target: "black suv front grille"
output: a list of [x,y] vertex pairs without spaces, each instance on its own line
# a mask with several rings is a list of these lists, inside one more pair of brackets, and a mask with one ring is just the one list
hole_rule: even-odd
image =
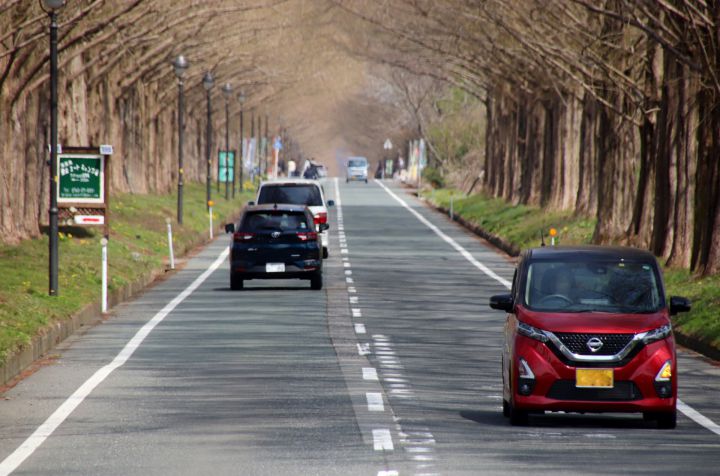
[[[578,333],[554,333],[561,342],[573,353],[579,355],[598,355],[611,356],[619,353],[630,343],[635,334],[600,334]],[[602,347],[593,353],[587,344],[591,338],[596,338],[602,341]]]
[[576,388],[574,380],[556,380],[547,393],[547,398],[562,400],[591,401],[631,401],[638,400],[643,398],[642,394],[633,381],[616,381],[613,388]]

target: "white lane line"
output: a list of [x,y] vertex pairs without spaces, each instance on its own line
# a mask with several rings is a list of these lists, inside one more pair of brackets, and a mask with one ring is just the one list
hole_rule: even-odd
[[0,476],[8,475],[21,465],[72,413],[91,393],[98,386],[115,370],[123,366],[157,325],[200,286],[219,266],[225,262],[230,248],[226,248],[212,264],[186,288],[156,314],[142,327],[138,331],[110,363],[100,368],[89,378],[48,417],[46,421],[42,424],[11,454],[0,463]]
[[384,405],[383,401],[382,394],[377,392],[366,392],[366,396],[368,411],[384,411]]
[[343,265],[345,267],[351,267],[351,264],[348,262],[344,262]]
[[358,334],[365,334],[366,332],[365,325],[360,323],[356,323],[355,325],[354,323],[355,332]]
[[352,304],[357,304],[359,300],[360,299],[356,296],[350,296],[349,298],[349,302]]
[[352,275],[352,270],[348,270],[350,269],[344,271],[345,275],[349,276]]
[[377,473],[377,476],[399,476],[399,472],[395,470],[382,470]]
[[373,429],[372,432],[373,433],[374,449],[376,451],[381,451],[385,450],[392,451],[394,450],[391,434],[389,429]]
[[700,413],[679,399],[677,399],[677,408],[686,416],[700,425],[704,427],[715,434],[720,435],[720,426],[715,423],[711,420]]
[[341,251],[342,254],[348,254],[348,249],[346,248],[342,248]]
[[378,376],[377,371],[374,367],[363,367],[362,370],[363,378],[364,380],[377,381],[379,380]]
[[362,317],[362,314],[360,309],[351,308],[352,316],[353,317]]
[[351,286],[349,286],[348,289],[348,293],[357,293],[357,291],[355,287]]
[[375,180],[384,190],[402,206],[412,213],[420,221],[433,231],[441,238],[449,244],[473,265],[487,275],[502,284],[507,288],[511,288],[511,282],[500,276],[483,264],[478,261],[464,248],[453,239],[444,233],[436,226],[430,222],[382,183],[377,180]]
[[346,277],[346,283],[351,284],[354,282],[353,278],[349,277]]

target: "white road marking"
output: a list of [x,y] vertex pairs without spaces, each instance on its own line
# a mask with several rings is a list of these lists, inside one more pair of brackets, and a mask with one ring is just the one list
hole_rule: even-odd
[[357,324],[354,324],[355,332],[358,334],[365,334],[366,332],[366,330],[364,324],[359,323],[355,323]]
[[678,399],[677,402],[677,408],[686,416],[700,425],[704,427],[715,434],[720,435],[720,426],[691,407],[683,402],[682,400]]
[[377,476],[399,476],[399,472],[395,470],[382,470],[377,473]]
[[373,429],[372,432],[373,433],[374,449],[376,451],[381,451],[385,450],[392,451],[394,450],[391,434],[389,429]]
[[370,344],[368,343],[357,343],[358,353],[361,356],[365,356],[370,354],[371,353],[370,348]]
[[377,371],[374,367],[363,367],[362,370],[363,378],[364,380],[377,381],[379,380],[378,376]]
[[345,262],[343,263],[344,267],[351,267],[351,264],[349,262]]
[[362,317],[362,314],[360,309],[351,308],[352,316],[353,317]]
[[352,270],[345,270],[345,275],[350,276],[348,275],[352,275]]
[[384,405],[383,401],[382,394],[377,392],[366,392],[366,396],[368,411],[384,411]]
[[348,286],[348,293],[357,293],[357,291],[355,287],[350,286],[349,288]]
[[348,253],[348,249],[346,248],[342,248],[341,251],[342,254],[346,254]]
[[349,298],[349,302],[352,304],[357,304],[359,299],[357,296],[350,296]]
[[157,325],[200,286],[220,265],[224,263],[229,253],[229,248],[225,248],[216,260],[199,276],[179,294],[154,315],[152,319],[140,328],[132,338],[110,363],[100,368],[89,378],[69,397],[12,453],[0,463],[0,476],[8,475],[20,466],[54,432],[93,391],[100,384],[115,370],[123,366]]
[[473,265],[487,275],[500,283],[507,288],[511,288],[511,282],[500,276],[483,264],[478,261],[466,250],[453,239],[444,233],[436,226],[430,222],[382,183],[379,181],[375,180],[384,190],[402,206],[412,213],[415,217],[433,231],[441,238],[449,244]]
[[346,277],[346,283],[351,284],[354,282],[353,279],[354,278]]

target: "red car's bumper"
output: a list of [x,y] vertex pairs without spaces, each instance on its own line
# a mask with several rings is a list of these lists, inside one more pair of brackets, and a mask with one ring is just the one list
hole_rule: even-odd
[[[545,344],[521,335],[516,335],[510,370],[513,406],[525,411],[617,412],[670,412],[675,410],[677,398],[677,376],[675,348],[672,336],[647,345],[620,366],[594,364],[593,368],[613,369],[613,388],[578,388],[576,384],[576,369],[590,367],[579,363],[573,366],[562,360]],[[670,360],[673,375],[669,381],[656,381],[657,376],[664,364]],[[520,378],[519,371],[519,358],[525,359],[535,379]],[[528,396],[521,394],[522,383],[528,384],[531,389]]]

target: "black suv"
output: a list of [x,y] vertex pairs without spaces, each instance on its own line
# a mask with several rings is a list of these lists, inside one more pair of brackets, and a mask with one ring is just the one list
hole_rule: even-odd
[[[322,246],[319,234],[315,228],[313,213],[305,206],[281,204],[247,206],[238,224],[225,224],[226,233],[233,233],[230,257],[230,287],[234,290],[243,289],[245,280],[254,279],[310,279],[312,289],[322,289]],[[328,224],[320,224],[320,230],[325,230]]]

